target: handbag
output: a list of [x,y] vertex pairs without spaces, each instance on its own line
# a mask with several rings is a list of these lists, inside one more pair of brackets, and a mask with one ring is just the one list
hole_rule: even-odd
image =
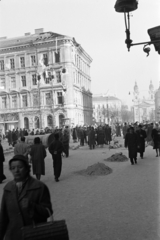
[[22,230],[22,234],[23,240],[69,240],[68,230],[66,225],[65,220],[54,221],[53,218],[54,217],[50,215],[50,221],[48,222],[36,225],[34,224],[30,226],[26,226],[21,229]]

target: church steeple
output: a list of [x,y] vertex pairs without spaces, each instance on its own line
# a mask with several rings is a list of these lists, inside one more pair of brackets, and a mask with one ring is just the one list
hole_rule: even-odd
[[139,91],[138,87],[137,82],[135,82],[134,89],[134,94],[135,100],[138,100],[139,95]]

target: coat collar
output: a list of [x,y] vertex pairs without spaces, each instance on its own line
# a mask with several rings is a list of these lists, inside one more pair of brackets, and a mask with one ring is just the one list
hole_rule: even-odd
[[[41,183],[37,180],[34,178],[30,176],[29,176],[28,180],[26,184],[27,188],[26,186],[27,191],[32,190],[39,188],[41,188]],[[4,188],[5,191],[14,191],[16,189],[16,185],[14,180],[13,180],[9,182]]]

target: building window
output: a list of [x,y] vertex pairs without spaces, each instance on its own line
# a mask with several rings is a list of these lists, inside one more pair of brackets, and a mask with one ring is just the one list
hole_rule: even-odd
[[10,60],[10,67],[11,69],[15,69],[15,63],[13,58],[11,59]]
[[61,81],[61,76],[60,71],[57,71],[56,74],[57,83],[60,83]]
[[50,84],[51,78],[51,72],[47,72],[46,79],[45,77],[45,82],[46,84]]
[[17,96],[12,96],[12,108],[17,108]]
[[5,79],[4,78],[0,80],[0,87],[3,89],[5,89]]
[[11,88],[16,88],[16,81],[15,77],[11,77]]
[[31,66],[35,66],[36,64],[36,57],[37,56],[33,55],[31,57]]
[[0,60],[0,70],[4,70],[4,60]]
[[46,101],[46,105],[50,105],[51,103],[51,93],[46,93],[45,96]]
[[6,97],[2,97],[2,109],[6,109],[7,107],[7,98]]
[[59,52],[55,52],[55,63],[59,63],[60,61],[60,52],[58,51]]
[[35,107],[39,105],[39,98],[38,93],[34,93],[33,96],[33,106]]
[[43,54],[43,62],[45,66],[48,66],[48,55],[47,54]]
[[26,76],[21,76],[22,86],[22,87],[26,87]]
[[32,83],[33,85],[37,85],[37,78],[36,74],[33,74],[32,77]]
[[62,104],[63,103],[63,99],[62,92],[57,92],[57,100],[58,104]]
[[27,107],[28,105],[27,98],[27,94],[23,95],[22,96],[22,105],[23,107]]
[[25,58],[24,57],[20,57],[20,64],[21,68],[24,68],[25,66]]

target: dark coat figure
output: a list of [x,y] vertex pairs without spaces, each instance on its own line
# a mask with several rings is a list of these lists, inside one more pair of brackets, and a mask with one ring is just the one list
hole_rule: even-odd
[[34,140],[34,145],[31,146],[31,150],[30,152],[32,164],[33,171],[33,175],[34,173],[39,181],[41,176],[41,175],[45,175],[45,164],[44,160],[46,156],[46,152],[45,147],[41,144],[39,136],[38,138],[37,136]]
[[13,130],[12,133],[12,144],[13,148],[14,146],[17,142],[18,138],[17,134],[15,130]]
[[76,128],[73,128],[73,134],[72,132],[73,141],[76,142],[77,140],[77,132]]
[[154,145],[153,143],[153,149],[157,150],[156,151],[156,155],[157,153],[156,157],[158,157],[158,149],[159,151],[159,157],[160,155],[160,130],[157,125],[156,128],[155,127],[152,131],[151,137],[152,136],[153,141]]
[[3,152],[3,148],[1,144],[1,140],[0,143],[0,183],[2,183],[2,181],[6,179],[6,176],[4,175],[3,168],[3,163],[5,160],[4,153]]
[[150,142],[152,140],[152,136],[153,124],[149,124],[147,128],[147,133],[146,131],[147,137],[147,142]]
[[121,136],[121,127],[118,123],[116,126],[116,134],[117,138],[119,136]]
[[107,146],[109,144],[110,144],[111,139],[112,141],[111,132],[111,128],[107,125],[106,124],[105,131],[105,138]]
[[102,145],[102,147],[105,142],[105,135],[104,131],[102,127],[100,127],[97,132],[97,143],[98,145]]
[[[23,191],[18,198],[16,183],[14,180],[9,182],[4,188],[4,191],[1,204],[0,225],[0,239],[11,240],[23,240],[21,228],[24,226],[33,225],[33,220],[35,224],[47,222],[47,218],[49,217],[48,211],[45,209],[48,208],[52,214],[52,208],[50,200],[50,194],[47,186],[43,183],[29,176]],[[30,203],[30,209],[23,208],[21,202],[27,198]]]
[[129,158],[131,162],[132,166],[134,164],[134,160],[136,164],[137,162],[137,134],[135,133],[133,128],[131,127],[129,131],[126,135],[125,140],[125,147],[128,147]]
[[62,143],[65,150],[66,157],[69,157],[69,134],[68,130],[64,130],[64,132],[62,138]]
[[145,145],[146,131],[141,128],[143,127],[139,126],[139,130],[136,131],[137,135],[137,152],[141,153],[140,154],[140,157],[143,158],[143,154],[145,151]]
[[95,131],[93,127],[91,127],[88,131],[88,142],[90,149],[94,149],[95,147]]
[[55,181],[58,182],[59,180],[60,174],[61,176],[62,164],[62,152],[66,153],[65,152],[63,145],[61,141],[59,141],[59,135],[57,132],[55,135],[55,140],[50,144],[49,148],[49,152],[51,153],[53,161],[53,165],[54,171]]
[[8,141],[9,146],[12,145],[12,133],[10,129],[7,135]]
[[83,128],[80,128],[79,133],[80,141],[80,145],[83,146],[84,146],[85,135],[84,130]]
[[123,133],[123,137],[125,140],[125,137],[127,133],[128,127],[126,122],[122,129]]

